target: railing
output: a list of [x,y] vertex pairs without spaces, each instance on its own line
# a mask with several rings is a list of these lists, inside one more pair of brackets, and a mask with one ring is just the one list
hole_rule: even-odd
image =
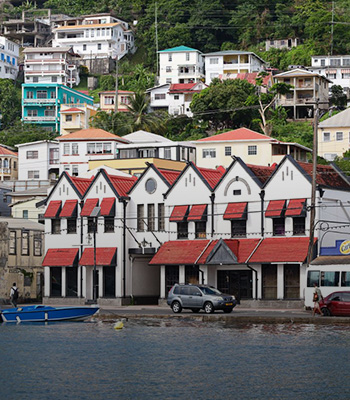
[[54,103],[56,102],[56,98],[52,99],[51,98],[49,99],[23,99],[23,102],[26,103],[34,103],[38,104],[37,103],[41,104],[48,103]]
[[50,159],[49,162],[49,164],[55,164],[55,165],[59,164],[59,159]]
[[57,59],[47,58],[43,58],[41,59],[27,59],[25,60],[25,64],[39,63],[43,64],[48,63],[65,63],[66,61],[65,59],[61,58]]
[[61,126],[63,130],[64,129],[77,129],[84,128],[83,122],[81,121],[72,121],[70,122],[62,122]]
[[56,117],[54,116],[26,116],[22,118],[25,120],[23,121],[39,121],[37,122],[44,121],[56,121]]

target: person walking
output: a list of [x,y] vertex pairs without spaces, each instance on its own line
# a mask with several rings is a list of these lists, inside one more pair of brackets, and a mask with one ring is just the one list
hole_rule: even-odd
[[324,299],[323,298],[321,291],[318,286],[317,283],[314,283],[313,302],[314,300],[313,316],[315,316],[316,311],[322,316],[323,314],[320,307],[320,301]]
[[16,307],[17,307],[17,301],[19,296],[18,295],[18,288],[16,287],[16,283],[13,283],[13,286],[11,287],[10,294],[10,300],[13,306]]

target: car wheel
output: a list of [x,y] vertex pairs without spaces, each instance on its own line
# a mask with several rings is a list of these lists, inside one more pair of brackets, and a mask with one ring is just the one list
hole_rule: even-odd
[[331,312],[330,311],[327,307],[324,307],[321,309],[323,316],[331,316]]
[[210,302],[206,302],[204,305],[204,309],[205,313],[209,314],[214,312],[214,308],[212,303]]
[[234,308],[227,308],[223,310],[225,314],[226,313],[231,313],[233,309]]
[[178,301],[174,301],[171,306],[173,312],[176,313],[180,313],[182,311],[182,307],[180,303]]
[[197,313],[201,310],[197,308],[192,308],[194,309],[191,309],[193,313]]

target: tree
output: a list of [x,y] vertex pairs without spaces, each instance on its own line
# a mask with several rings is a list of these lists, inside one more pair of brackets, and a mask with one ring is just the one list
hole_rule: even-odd
[[342,109],[346,108],[347,102],[347,97],[343,90],[342,86],[338,85],[333,85],[330,89],[331,94],[330,99],[330,104],[334,106],[338,107]]
[[132,127],[131,122],[126,113],[118,112],[110,111],[112,112],[98,111],[95,115],[91,117],[90,122],[90,126],[97,128],[102,129],[111,133],[121,136],[132,132]]
[[15,87],[15,83],[11,80],[7,79],[0,79],[0,104],[1,122],[0,129],[6,129],[12,126],[16,119],[20,118],[21,114],[21,91]]

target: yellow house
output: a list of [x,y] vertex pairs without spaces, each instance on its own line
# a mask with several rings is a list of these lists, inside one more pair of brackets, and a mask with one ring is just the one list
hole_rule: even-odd
[[[103,111],[114,111],[115,109],[115,91],[105,91],[99,93],[100,103],[100,109]],[[130,98],[134,96],[134,92],[130,91],[120,90],[118,92],[118,111],[121,112],[127,112],[129,111],[127,106],[130,104]]]
[[197,167],[214,168],[221,166],[228,167],[232,162],[232,156],[240,157],[246,164],[269,166],[275,163],[279,163],[285,155],[291,155],[296,161],[306,161],[307,154],[311,149],[296,143],[281,142],[275,139],[246,128],[241,128],[231,131],[201,139],[193,142],[196,146],[197,162]]
[[6,146],[0,145],[0,181],[9,180],[16,180],[18,177],[18,154]]
[[344,152],[348,151],[350,147],[350,108],[349,108],[319,123],[318,128],[318,133],[317,137],[318,141],[318,155],[330,161],[334,160],[335,157],[342,157]]
[[86,104],[62,104],[60,114],[60,134],[63,135],[69,134],[78,130],[84,129],[88,129],[90,127],[89,122],[91,117],[96,114],[97,108],[91,105]]

